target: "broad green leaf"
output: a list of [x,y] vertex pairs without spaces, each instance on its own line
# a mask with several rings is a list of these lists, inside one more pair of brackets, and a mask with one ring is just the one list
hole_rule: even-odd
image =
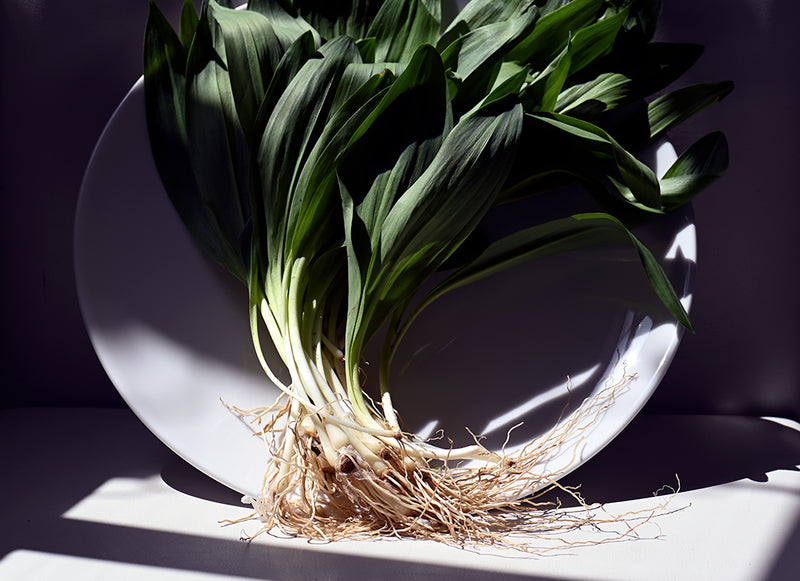
[[537,0],[472,0],[464,7],[443,33],[437,47],[441,51],[454,42],[457,38],[486,25],[505,22],[518,18],[532,11],[539,12],[535,5]]
[[300,208],[295,197],[295,185],[307,157],[315,145],[316,139],[324,129],[336,91],[336,87],[347,65],[360,60],[360,55],[352,39],[341,37],[325,44],[320,50],[321,57],[308,60],[293,77],[275,105],[266,126],[257,157],[264,206],[263,211],[266,216],[271,260],[284,260],[286,252],[292,250],[284,247],[287,230],[292,228]]
[[475,227],[491,205],[511,166],[516,149],[522,123],[522,106],[500,102],[477,110],[460,121],[446,137],[439,151],[423,174],[397,199],[383,222],[378,246],[373,254],[362,281],[363,295],[351,297],[357,302],[349,308],[349,314],[359,313],[364,322],[348,323],[348,343],[358,344],[375,333],[389,316],[404,309],[419,287],[458,247]]
[[617,13],[582,28],[575,32],[569,41],[570,63],[569,76],[581,70],[595,60],[608,52],[612,47],[617,36],[627,17],[629,11],[627,7]]
[[537,22],[531,33],[519,41],[505,58],[509,60],[530,64],[533,70],[543,70],[567,45],[571,37],[581,29],[596,21],[605,0],[573,0],[573,1],[541,17]]
[[612,46],[617,34],[625,19],[628,10],[622,10],[617,14],[581,29],[570,39],[562,51],[540,72],[534,75],[530,85],[524,91],[522,97],[528,112],[546,112],[554,110],[561,95],[568,77],[581,70],[593,61],[606,53]]
[[383,225],[380,243],[380,259],[383,264],[391,263],[412,254],[436,241],[447,241],[456,244],[463,240],[489,208],[511,168],[522,128],[522,108],[518,105],[507,106],[505,110],[498,111],[501,103],[477,111],[460,121],[448,135],[434,159],[419,179],[394,204]]
[[724,98],[733,90],[733,82],[729,81],[698,84],[675,90],[655,100],[648,106],[648,116],[651,139],[655,139],[674,127],[708,106]]
[[452,71],[457,92],[454,96],[454,108],[460,111],[467,111],[490,93],[500,71],[504,56],[510,47],[529,31],[535,22],[536,13],[532,12],[503,22],[488,24],[460,37],[441,52],[445,67]]
[[364,63],[375,63],[376,47],[376,39],[373,37],[366,38],[357,40],[356,44],[362,57]]
[[284,51],[268,19],[257,12],[246,10],[235,10],[221,7],[212,0],[208,4],[208,14],[214,36],[214,46],[225,66],[224,74],[228,77],[240,123],[250,144],[254,144],[261,136],[256,123],[258,111]]
[[571,53],[569,44],[545,69],[534,75],[529,84],[522,90],[520,97],[525,108],[526,112],[552,112],[571,68]]
[[542,15],[545,15],[555,11],[563,7],[574,0],[537,0],[536,3]]
[[375,18],[370,24],[367,35],[376,39],[375,52],[375,60],[390,62],[408,62],[422,44],[433,44],[438,40],[441,24],[441,9],[439,0],[387,0],[381,7]]
[[292,4],[297,14],[312,26],[324,39],[331,40],[340,36],[348,36],[354,39],[360,39],[366,37],[369,24],[374,20],[383,2],[379,0],[293,0]]
[[[340,105],[336,106],[336,100],[343,98],[343,91],[338,91],[324,128],[302,168],[295,190],[299,203],[299,207],[287,237],[289,247],[294,248],[299,255],[312,256],[328,243],[338,244],[343,235],[338,229],[340,198],[337,192],[336,172],[346,151],[352,136],[376,108],[394,80],[394,76],[388,71],[368,79],[359,87]],[[346,69],[342,79],[347,76],[347,71],[362,66],[350,64]]]
[[630,94],[633,81],[624,75],[617,73],[604,73],[593,80],[566,88],[558,95],[554,110],[560,113],[574,117],[583,118],[596,115],[614,108],[620,103],[626,100]]
[[472,30],[488,24],[500,22],[517,17],[530,10],[535,9],[535,5],[540,2],[536,0],[472,0],[466,4],[448,28],[457,27],[459,22],[463,22]]
[[[387,91],[378,104],[353,133],[339,172],[338,182],[342,200],[350,286],[346,335],[348,344],[366,340],[394,307],[391,303],[376,313],[378,298],[372,297],[368,287],[378,281],[369,278],[370,266],[375,263],[375,253],[383,230],[382,226],[397,197],[416,181],[435,157],[452,123],[444,68],[437,52],[429,45],[422,45],[408,66]],[[362,320],[369,310],[373,323],[362,326]],[[387,142],[386,135],[392,135],[393,139]]]
[[466,79],[478,69],[486,66],[487,63],[494,64],[501,62],[502,58],[510,47],[516,42],[520,36],[528,32],[535,25],[537,14],[533,12],[524,14],[504,21],[487,24],[476,29],[461,37],[440,51],[446,66],[450,68],[462,79]]
[[359,218],[364,222],[374,246],[377,242],[384,219],[399,193],[405,191],[427,168],[437,153],[452,124],[452,119],[448,98],[445,71],[439,55],[431,45],[422,45],[403,72],[392,85],[375,108],[353,134],[347,148],[347,156],[339,168],[339,179],[345,183],[357,206]]
[[[187,128],[186,106],[187,94],[185,73],[187,56],[179,38],[157,7],[151,3],[145,34],[144,53],[144,80],[148,130],[154,159],[159,174],[172,203],[192,236],[211,258],[242,280],[246,280],[244,251],[239,238],[243,233],[241,228],[225,226],[215,212],[221,204],[207,204],[201,191],[205,189],[195,174],[196,164],[190,144],[190,135],[194,133]],[[238,199],[234,196],[233,205],[238,206]],[[229,215],[228,211],[220,211],[221,215]]]
[[282,0],[248,0],[247,9],[265,15],[272,26],[276,35],[285,51],[301,36],[308,33],[313,35],[315,44],[319,45],[321,40],[317,31],[295,11],[289,9],[289,2]]
[[511,62],[503,62],[494,81],[494,85],[489,93],[481,103],[481,106],[485,106],[513,95],[519,95],[524,84],[528,81],[529,75],[528,68]]
[[[371,62],[366,62],[362,63],[352,63],[347,66],[337,86],[336,94],[332,106],[332,111],[336,111],[364,86],[367,82],[376,77],[384,77],[383,83],[387,86],[393,82],[396,75],[400,72],[400,68],[397,63]],[[366,94],[364,97],[369,98]]]
[[611,245],[630,245],[635,249],[640,259],[646,275],[658,297],[676,319],[690,331],[692,327],[687,314],[666,274],[653,255],[624,224],[611,215],[602,213],[588,213],[555,220],[514,233],[491,244],[473,261],[451,275],[431,291],[421,302],[416,314],[445,293],[535,259],[584,248]]
[[723,133],[715,132],[705,136],[696,142],[683,153],[666,172],[661,180],[662,199],[665,209],[669,211],[678,208],[712,183],[723,176],[729,167],[728,143]]
[[215,218],[215,225],[237,261],[240,278],[246,270],[250,242],[246,237],[246,229],[249,218],[249,195],[247,187],[250,154],[242,127],[239,121],[230,80],[218,49],[224,49],[215,43],[214,24],[207,5],[199,21],[196,35],[187,59],[186,100],[187,144],[201,200]]
[[356,205],[345,184],[339,179],[338,187],[342,203],[344,232],[347,261],[347,314],[345,324],[345,337],[346,353],[354,350],[358,351],[358,344],[368,340],[364,323],[368,306],[368,298],[365,289],[365,280],[368,276],[369,266],[373,258],[369,251],[371,247],[369,235],[362,220],[358,218],[356,211]]
[[199,20],[194,4],[193,0],[184,0],[180,14],[179,31],[179,36],[181,43],[186,50],[188,50],[195,34]]
[[261,136],[276,104],[290,82],[306,62],[316,53],[318,46],[316,37],[309,31],[299,36],[289,47],[283,55],[274,72],[271,80],[260,105],[256,119],[254,133]]
[[[658,181],[652,170],[616,142],[609,134],[599,127],[585,121],[556,113],[548,115],[536,115],[537,119],[560,130],[567,141],[596,159],[609,158],[613,161],[624,184],[629,188],[630,196],[626,196],[629,203],[651,210],[661,211],[661,199]],[[569,168],[576,172],[581,168]],[[566,150],[561,150],[566,155]]]

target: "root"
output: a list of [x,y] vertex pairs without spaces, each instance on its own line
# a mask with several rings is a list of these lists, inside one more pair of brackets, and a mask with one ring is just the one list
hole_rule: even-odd
[[[589,505],[576,489],[559,485],[557,475],[544,472],[542,467],[568,444],[577,451],[584,434],[613,402],[617,394],[628,386],[634,377],[628,375],[587,401],[550,431],[514,453],[501,453],[500,460],[466,465],[447,460],[421,463],[417,456],[408,455],[402,446],[413,445],[413,436],[405,434],[396,446],[387,446],[381,457],[389,469],[378,476],[351,445],[340,449],[336,467],[327,461],[314,434],[297,429],[302,422],[288,422],[289,428],[277,430],[276,425],[287,425],[288,402],[268,417],[264,410],[233,410],[258,422],[273,458],[260,495],[252,501],[255,513],[236,522],[260,520],[261,526],[248,540],[264,533],[328,542],[346,539],[362,539],[388,536],[432,540],[461,547],[501,547],[539,554],[561,549],[641,537],[639,531],[666,503],[641,512],[611,515],[603,507]],[[551,492],[560,492],[577,501],[578,507],[564,508]],[[587,529],[591,534],[567,540],[566,533]],[[283,449],[287,437],[293,449],[288,461]]]

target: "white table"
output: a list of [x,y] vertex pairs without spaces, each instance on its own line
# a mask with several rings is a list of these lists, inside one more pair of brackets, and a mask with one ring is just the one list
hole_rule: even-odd
[[[189,466],[153,437],[129,410],[121,409],[44,408],[0,410],[0,462],[3,467],[0,542],[0,580],[143,579],[150,581],[189,579],[425,579],[494,580],[509,579],[642,580],[681,579],[725,580],[800,579],[800,424],[785,420],[721,416],[641,416],[609,447],[566,480],[571,484],[582,483],[586,499],[603,502],[613,514],[656,506],[651,492],[680,478],[682,491],[640,532],[647,538],[574,549],[538,558],[494,551],[471,552],[427,542],[389,540],[314,545],[298,539],[278,539],[263,535],[250,544],[239,541],[241,530],[253,532],[255,524],[221,527],[217,521],[248,515],[237,495]],[[574,539],[592,537],[586,530]]]

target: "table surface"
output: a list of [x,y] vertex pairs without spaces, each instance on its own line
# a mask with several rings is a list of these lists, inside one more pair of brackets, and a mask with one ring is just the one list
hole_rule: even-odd
[[[720,580],[795,579],[800,561],[800,424],[789,420],[732,416],[693,416],[641,415],[605,450],[564,480],[564,484],[581,484],[584,497],[616,515],[656,508],[656,515],[638,531],[641,538],[575,548],[537,557],[493,550],[464,550],[421,541],[392,539],[324,544],[261,535],[251,543],[241,542],[240,535],[256,531],[257,523],[221,526],[218,521],[249,515],[238,495],[191,467],[159,442],[128,409],[20,408],[0,411],[0,450],[3,524],[0,534],[0,579],[146,579],[150,581],[189,579],[349,579],[355,576],[385,579],[553,579],[608,580],[689,579]],[[566,534],[566,541],[592,541],[602,534],[584,529]],[[660,510],[667,497],[652,494],[664,485],[674,486],[680,481],[680,491]]]

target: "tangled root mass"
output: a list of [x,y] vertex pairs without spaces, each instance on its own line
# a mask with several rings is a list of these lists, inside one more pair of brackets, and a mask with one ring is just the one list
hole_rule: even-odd
[[[274,453],[259,496],[250,500],[255,511],[246,518],[231,522],[260,521],[260,528],[246,539],[250,540],[263,532],[326,542],[391,536],[431,540],[461,547],[481,547],[490,546],[542,553],[557,549],[640,537],[639,531],[666,503],[633,514],[611,515],[601,507],[587,505],[577,489],[559,485],[551,475],[541,473],[543,464],[561,449],[564,443],[577,437],[613,403],[614,394],[633,378],[627,376],[625,382],[606,388],[605,392],[587,401],[554,429],[512,455],[501,454],[500,460],[468,465],[450,461],[420,463],[403,452],[402,439],[398,448],[387,447],[381,457],[389,468],[378,476],[351,445],[340,449],[337,466],[331,466],[320,452],[320,443],[313,434],[277,427],[289,412],[288,403],[257,410],[231,409],[259,424],[260,432],[274,451],[283,438],[291,438],[292,452],[288,457]],[[568,541],[563,534],[589,528],[591,535]],[[570,499],[568,508],[553,494],[554,490]]]

